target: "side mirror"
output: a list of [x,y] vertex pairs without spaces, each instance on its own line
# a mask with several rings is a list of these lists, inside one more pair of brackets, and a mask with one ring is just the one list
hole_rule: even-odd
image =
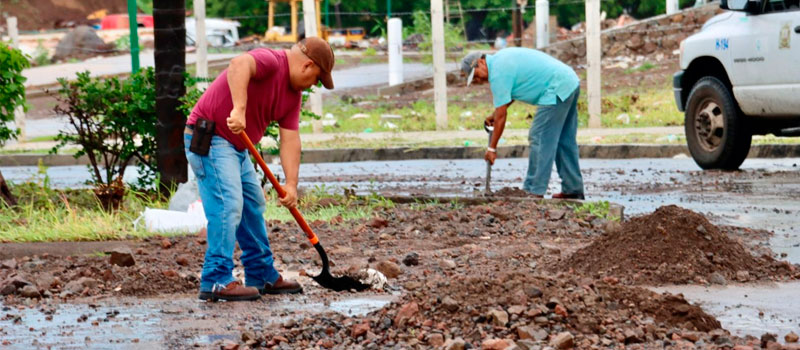
[[742,11],[756,14],[761,12],[763,7],[763,0],[721,0],[720,8],[735,11]]

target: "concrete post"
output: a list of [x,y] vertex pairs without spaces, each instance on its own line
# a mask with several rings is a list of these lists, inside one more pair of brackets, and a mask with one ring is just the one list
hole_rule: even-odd
[[[207,45],[206,26],[205,27],[206,5],[205,0],[194,0],[193,6],[194,6],[195,27],[196,39],[196,54],[197,58],[196,65],[196,73],[197,77],[208,79]],[[208,88],[208,83],[204,81],[197,84],[197,88],[204,89]]]
[[442,0],[431,0],[431,18],[434,76],[434,98],[436,118],[436,126],[437,130],[441,130],[446,129],[448,124],[447,107],[447,102],[445,56],[444,27],[443,8],[443,4]]
[[399,84],[403,82],[402,32],[402,20],[399,18],[392,18],[388,20],[388,46],[389,78],[389,85],[391,86]]
[[[306,37],[314,37],[318,36],[317,26],[316,5],[316,0],[303,0],[303,6],[304,22]],[[317,90],[309,96],[308,102],[309,102],[311,111],[320,116],[322,115],[322,96],[321,91]],[[323,129],[322,120],[312,120],[312,128],[314,133],[322,133]]]
[[536,35],[536,48],[541,49],[549,45],[549,0],[536,0],[535,7]]
[[274,1],[268,1],[268,26],[267,31],[271,30],[274,26]]
[[[26,117],[23,106],[20,106],[15,109],[15,126],[20,132],[18,139],[20,142],[24,142],[26,138]],[[8,27],[8,32],[10,39],[12,48],[19,48],[19,42],[18,23],[17,18],[12,16],[7,18],[6,19]]]
[[587,92],[589,116],[589,128],[601,128],[601,46],[600,23],[600,0],[586,0],[585,10],[586,12],[586,28],[587,64]]
[[673,14],[679,12],[679,4],[678,0],[666,0],[666,13],[669,14]]

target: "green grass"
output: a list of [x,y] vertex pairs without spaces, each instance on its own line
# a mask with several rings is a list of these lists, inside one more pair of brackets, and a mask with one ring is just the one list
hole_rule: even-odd
[[55,135],[50,135],[52,136],[40,136],[32,138],[27,139],[26,142],[48,142],[57,140]]
[[623,73],[627,74],[631,74],[637,72],[644,72],[657,67],[656,65],[648,61],[646,61],[640,65],[636,67],[632,67],[624,70]]
[[602,218],[608,220],[618,221],[621,218],[610,216],[610,203],[607,201],[598,201],[596,202],[585,202],[580,204],[576,204],[570,203],[566,205],[571,208],[577,216],[582,218],[595,217]]
[[[436,131],[435,112],[432,98],[427,97],[405,105],[399,105],[390,99],[369,96],[365,96],[359,105],[346,103],[337,99],[325,99],[324,114],[331,113],[337,121],[337,125],[324,127],[325,133],[348,132],[354,133],[396,131]],[[665,85],[660,88],[653,88],[642,91],[630,90],[622,90],[602,97],[603,112],[601,119],[602,126],[610,128],[623,127],[676,126],[683,125],[683,115],[675,106],[673,92],[669,86]],[[460,96],[450,96],[448,103],[448,130],[480,130],[484,119],[493,112],[493,106],[487,102],[475,102],[479,97],[476,92]],[[512,129],[528,129],[532,121],[528,116],[535,116],[536,107],[522,103],[513,103],[508,111],[508,123],[506,127]],[[579,113],[579,127],[586,127],[588,123],[588,107],[585,94],[581,94],[578,105]],[[384,121],[380,119],[383,114],[401,115],[402,119]],[[301,128],[302,133],[311,133],[313,128],[309,125]],[[351,119],[355,114],[364,114],[368,117],[361,119]]]
[[[142,227],[134,228],[133,222],[147,207],[165,209],[168,205],[166,198],[153,194],[128,191],[120,210],[113,212],[105,212],[90,189],[58,190],[50,188],[48,178],[44,176],[24,184],[11,185],[11,189],[19,202],[15,208],[9,208],[0,202],[0,242],[88,241],[96,241],[126,239],[137,239],[152,236],[170,235],[170,233],[149,233]],[[305,194],[301,200],[300,208],[309,221],[321,220],[326,221],[339,217],[345,221],[370,217],[376,209],[394,207],[391,201],[375,194],[364,197],[330,194],[330,189],[323,187],[317,187]],[[268,201],[265,220],[293,221],[289,211],[279,205],[272,196]],[[335,199],[335,205],[324,206],[318,205],[324,198]]]

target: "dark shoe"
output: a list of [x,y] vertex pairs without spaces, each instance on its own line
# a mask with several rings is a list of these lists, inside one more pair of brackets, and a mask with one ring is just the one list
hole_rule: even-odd
[[199,297],[200,300],[208,300],[215,301],[219,300],[234,301],[243,301],[256,300],[260,298],[259,289],[252,287],[245,287],[238,281],[234,281],[223,287],[223,286],[219,284],[214,285],[211,292],[200,292]]
[[569,194],[561,193],[557,193],[552,196],[553,199],[575,199],[584,200],[585,198],[583,193]]
[[280,294],[293,294],[302,293],[303,290],[299,283],[293,280],[284,280],[282,276],[279,276],[278,280],[274,284],[266,283],[261,289],[260,287],[258,291],[262,294],[273,294],[271,295]]

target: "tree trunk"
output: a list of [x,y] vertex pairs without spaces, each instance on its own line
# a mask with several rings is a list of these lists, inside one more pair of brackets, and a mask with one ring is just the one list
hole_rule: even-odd
[[155,65],[156,83],[156,111],[158,122],[157,141],[157,163],[160,175],[161,191],[174,187],[179,183],[187,181],[187,161],[184,154],[183,131],[187,119],[178,109],[181,103],[178,99],[185,95],[186,90],[184,85],[185,61],[185,0],[159,0],[153,2],[154,8]]
[[0,173],[0,200],[4,201],[7,205],[11,206],[15,206],[17,203],[16,198],[12,194],[1,172]]
[[334,4],[335,15],[336,25],[337,28],[342,28],[342,24],[340,12],[340,6],[341,0],[337,1],[335,1]]

